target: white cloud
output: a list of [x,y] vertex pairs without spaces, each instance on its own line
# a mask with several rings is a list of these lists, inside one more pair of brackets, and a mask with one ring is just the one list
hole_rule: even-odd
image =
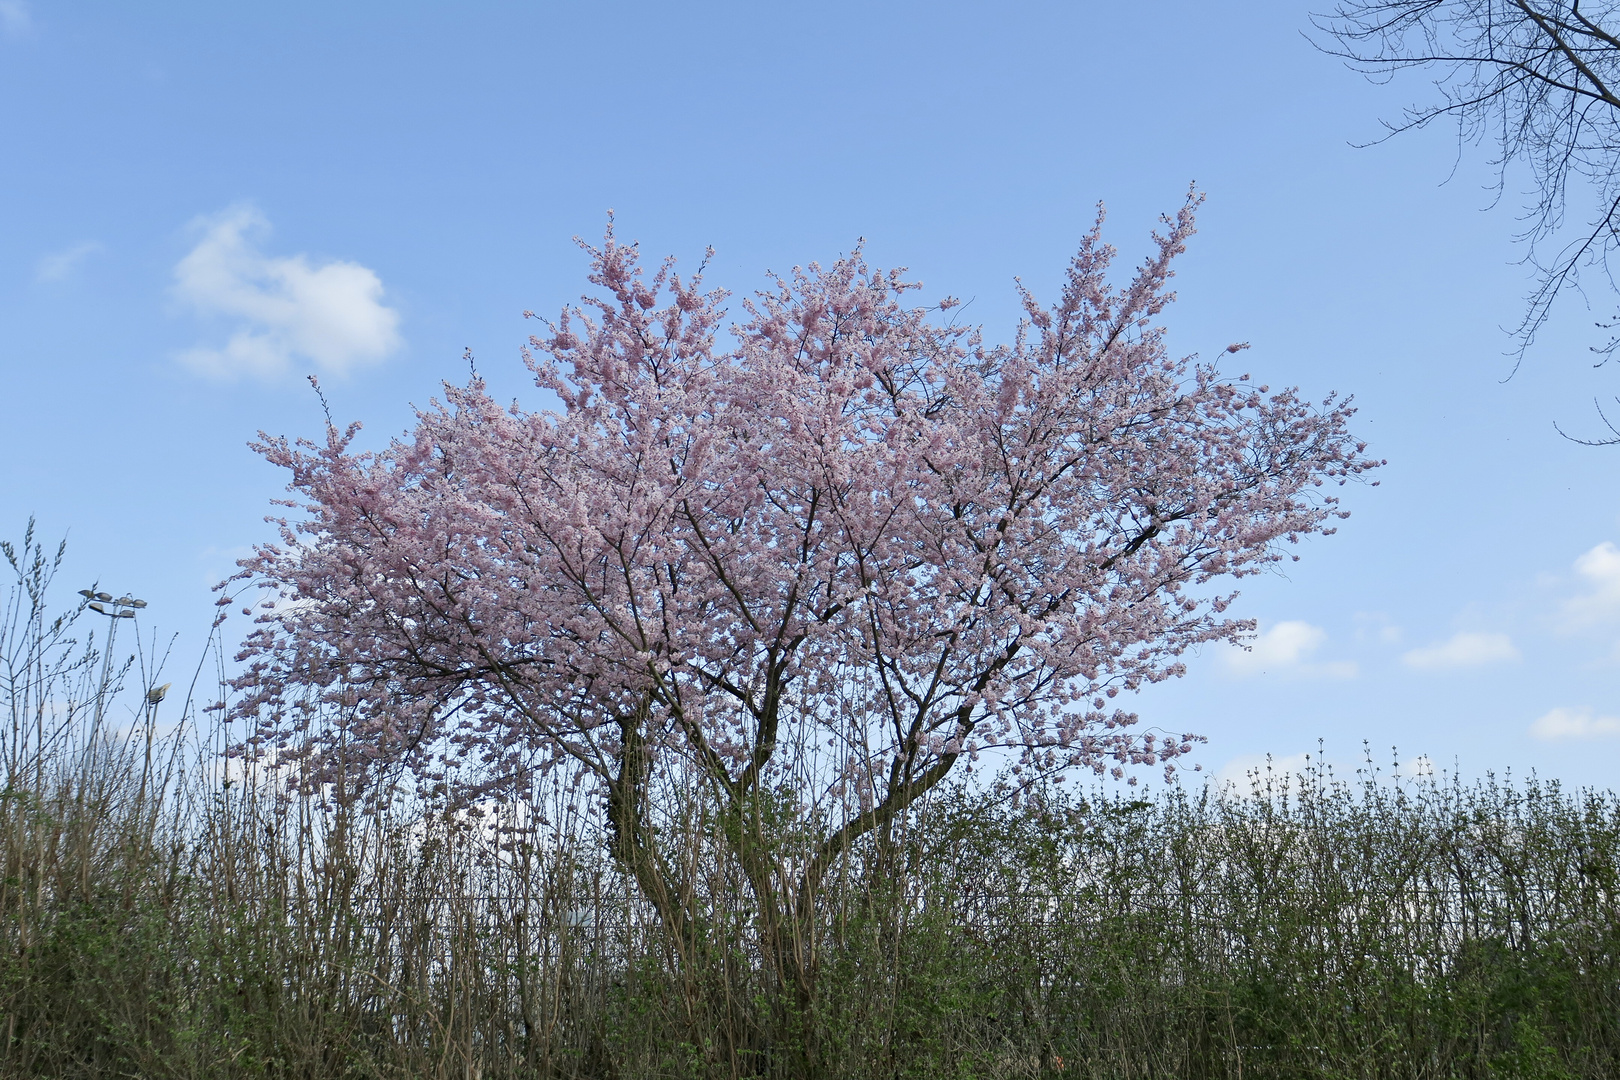
[[1427,755],[1420,755],[1398,764],[1395,770],[1398,775],[1414,778],[1433,777],[1436,771],[1433,760]]
[[1587,583],[1588,589],[1584,594],[1572,598],[1565,603],[1564,611],[1573,626],[1579,627],[1611,619],[1620,614],[1620,550],[1613,542],[1605,541],[1579,556],[1574,563],[1574,569]]
[[94,242],[84,242],[41,258],[36,268],[36,279],[42,282],[60,281],[68,277],[88,255],[101,250],[101,245]]
[[24,33],[32,27],[31,16],[27,5],[20,0],[0,0],[0,30],[10,36],[16,36]]
[[1354,615],[1355,631],[1355,639],[1359,642],[1376,642],[1383,645],[1395,645],[1401,641],[1403,636],[1402,628],[1391,621],[1388,615],[1382,612],[1358,612]]
[[1515,661],[1521,656],[1508,635],[1500,633],[1462,632],[1443,642],[1410,650],[1401,657],[1407,666],[1421,670],[1448,670]]
[[1345,678],[1353,677],[1358,671],[1354,662],[1312,662],[1308,659],[1327,638],[1325,630],[1302,621],[1290,620],[1280,622],[1260,632],[1246,650],[1235,648],[1225,654],[1226,663],[1230,670],[1239,675],[1252,675],[1270,672],[1290,672],[1305,675]]
[[1366,769],[1385,772],[1403,779],[1426,779],[1434,777],[1441,772],[1429,754],[1418,754],[1403,760],[1377,764],[1365,759],[1342,758],[1320,750],[1285,755],[1265,754],[1244,754],[1233,757],[1215,771],[1214,780],[1221,787],[1234,783],[1242,794],[1248,792],[1256,782],[1264,786],[1269,776],[1273,785],[1286,783],[1295,789],[1303,782],[1351,782]]
[[1550,741],[1620,737],[1620,717],[1594,715],[1591,709],[1558,707],[1551,710],[1534,721],[1530,728],[1530,733],[1537,738]]
[[383,284],[373,271],[354,262],[332,261],[314,265],[304,256],[272,257],[262,254],[254,242],[270,230],[261,212],[244,204],[194,223],[204,232],[197,246],[175,266],[175,293],[201,314],[230,317],[242,323],[221,349],[198,347],[181,355],[183,363],[206,374],[224,377],[250,375],[268,379],[284,372],[298,359],[312,362],[327,372],[342,374],[358,366],[382,360],[400,346],[398,312],[382,304]]
[[1275,778],[1291,777],[1305,773],[1313,759],[1313,755],[1303,752],[1280,757],[1266,754],[1239,755],[1226,762],[1215,774],[1216,782],[1222,786],[1232,784],[1245,791],[1257,781],[1263,784],[1268,773]]

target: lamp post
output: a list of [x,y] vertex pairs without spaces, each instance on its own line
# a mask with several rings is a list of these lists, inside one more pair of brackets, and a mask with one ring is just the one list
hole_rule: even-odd
[[86,749],[86,759],[88,763],[103,720],[106,694],[108,689],[116,630],[120,619],[134,619],[138,610],[147,607],[146,601],[125,595],[115,598],[109,593],[84,588],[78,593],[86,599],[88,609],[108,617],[110,621],[104,652],[103,670],[97,692],[91,733]]
[[[145,695],[146,715],[145,733],[146,745],[138,802],[138,806],[144,809],[148,783],[151,771],[157,707],[164,699],[172,683],[167,682],[159,686],[150,688]],[[167,788],[167,777],[165,777],[163,789]]]

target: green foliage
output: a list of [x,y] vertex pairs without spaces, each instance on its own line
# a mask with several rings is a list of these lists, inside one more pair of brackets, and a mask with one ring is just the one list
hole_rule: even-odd
[[[226,797],[175,802],[173,813],[136,815],[117,799],[79,800],[90,780],[65,771],[32,796],[2,799],[4,948],[0,950],[1,1074],[19,1077],[730,1077],[1327,1077],[1590,1078],[1620,1075],[1620,925],[1614,874],[1620,811],[1613,797],[1537,783],[1306,785],[1227,795],[1170,789],[1150,801],[1039,791],[1018,806],[957,790],[930,801],[886,851],[860,850],[822,898],[815,998],[807,1005],[772,980],[752,938],[747,888],[719,872],[694,906],[708,920],[704,951],[683,953],[603,857],[534,826],[520,843],[456,814],[325,808],[250,785]],[[696,806],[691,822],[718,820]]]

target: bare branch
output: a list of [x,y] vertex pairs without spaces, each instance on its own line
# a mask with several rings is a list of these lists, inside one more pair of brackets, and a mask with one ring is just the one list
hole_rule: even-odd
[[[1378,82],[1413,67],[1431,71],[1438,100],[1409,107],[1400,122],[1385,122],[1391,136],[1450,117],[1464,143],[1494,142],[1499,191],[1511,167],[1527,167],[1535,182],[1516,239],[1527,247],[1525,259],[1537,272],[1537,283],[1526,298],[1526,311],[1512,331],[1520,361],[1545,325],[1557,298],[1570,289],[1584,294],[1581,272],[1596,272],[1615,287],[1610,260],[1620,244],[1620,8],[1614,0],[1583,4],[1578,0],[1351,0],[1312,20],[1325,39],[1313,43]],[[1566,227],[1571,182],[1590,190],[1592,210],[1580,228]],[[1603,362],[1620,347],[1618,337],[1593,348]]]

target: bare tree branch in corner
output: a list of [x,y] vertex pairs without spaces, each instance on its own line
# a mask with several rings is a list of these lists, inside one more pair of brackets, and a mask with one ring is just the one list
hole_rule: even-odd
[[[1620,245],[1620,51],[1620,2],[1569,0],[1346,0],[1330,15],[1313,16],[1313,24],[1334,42],[1317,46],[1377,80],[1408,68],[1431,70],[1439,100],[1407,109],[1401,122],[1385,122],[1392,134],[1453,118],[1464,142],[1495,141],[1499,190],[1514,163],[1528,167],[1536,183],[1520,237],[1539,276],[1515,335],[1520,359],[1541,330],[1557,297],[1567,289],[1582,291],[1581,272],[1598,272],[1619,291],[1611,259]],[[1591,188],[1595,202],[1584,226],[1572,236],[1566,227],[1571,181]],[[1620,348],[1620,336],[1594,348],[1601,364]],[[1620,320],[1599,324],[1612,330]]]

